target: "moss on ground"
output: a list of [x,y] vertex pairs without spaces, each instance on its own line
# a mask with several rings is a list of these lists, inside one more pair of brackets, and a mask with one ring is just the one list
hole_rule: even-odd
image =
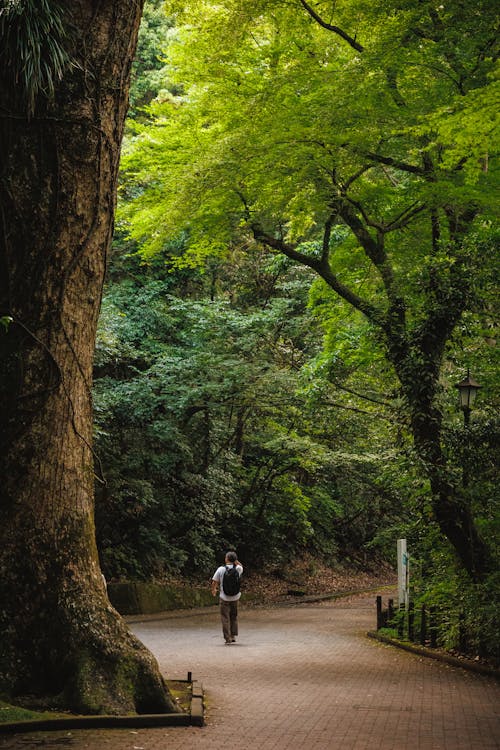
[[[16,705],[0,700],[0,723],[14,723],[26,721],[40,720],[44,720],[79,717],[79,714],[65,713],[55,710],[39,711]],[[185,681],[166,680],[169,690],[177,705],[183,712],[190,713],[192,691],[192,684]]]
[[166,681],[170,692],[180,709],[185,712],[190,712],[192,693],[192,684],[185,681]]
[[0,723],[9,723],[26,721],[44,719],[66,718],[68,714],[52,711],[46,711],[42,712],[28,709],[23,707],[10,704],[4,701],[0,700]]

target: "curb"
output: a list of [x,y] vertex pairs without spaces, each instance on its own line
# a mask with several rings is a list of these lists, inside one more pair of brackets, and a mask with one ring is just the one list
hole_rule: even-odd
[[21,732],[50,731],[107,728],[136,728],[200,726],[204,726],[204,699],[203,686],[196,681],[182,680],[176,680],[176,682],[189,682],[192,686],[191,704],[189,713],[144,714],[136,715],[126,715],[122,716],[110,715],[79,716],[48,719],[37,719],[25,721],[0,723],[0,734]]
[[292,606],[339,599],[357,595],[360,595],[394,587],[394,583],[387,583],[363,589],[359,589],[344,591],[333,592],[326,594],[321,594],[309,596],[295,596],[295,598],[284,601],[276,602],[272,605],[277,607]]
[[132,624],[154,622],[169,619],[179,619],[187,617],[194,617],[218,611],[218,604],[213,604],[200,607],[192,608],[169,610],[165,610],[154,613],[130,615],[121,615],[127,624]]
[[463,659],[432,649],[407,642],[401,641],[379,633],[376,631],[369,631],[366,635],[371,638],[380,642],[409,652],[418,655],[433,659],[449,665],[494,678],[500,681],[500,670],[481,664],[479,664],[467,659]]

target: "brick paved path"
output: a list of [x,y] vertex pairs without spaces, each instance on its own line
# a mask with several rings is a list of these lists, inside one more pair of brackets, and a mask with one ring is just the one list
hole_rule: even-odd
[[79,750],[222,750],[233,748],[240,750],[487,750],[500,749],[500,684],[493,680],[400,651],[366,638],[363,634],[375,624],[375,594],[331,602],[270,609],[241,609],[239,644],[224,646],[216,608],[200,614],[177,614],[168,618],[132,624],[133,629],[154,652],[168,677],[185,677],[188,670],[204,685],[207,704],[207,726],[200,728],[167,728],[136,730],[97,730],[32,734],[0,739],[0,750],[75,748]]

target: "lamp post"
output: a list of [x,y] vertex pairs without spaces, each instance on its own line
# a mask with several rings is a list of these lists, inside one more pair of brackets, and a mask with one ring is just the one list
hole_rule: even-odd
[[467,377],[455,386],[459,390],[461,406],[464,414],[464,425],[467,429],[470,421],[470,413],[478,391],[482,386],[472,378],[471,379],[469,368],[467,372]]
[[[459,391],[461,407],[463,411],[464,417],[465,439],[468,444],[469,440],[469,433],[470,413],[479,389],[483,387],[472,378],[471,378],[469,368],[467,372],[467,377],[455,386]],[[468,446],[467,444],[463,462],[462,484],[465,489],[468,485],[468,475],[467,462]]]

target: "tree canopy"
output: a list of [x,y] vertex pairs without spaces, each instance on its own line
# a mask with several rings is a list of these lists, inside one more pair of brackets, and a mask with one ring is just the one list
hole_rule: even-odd
[[332,13],[327,3],[249,3],[238,1],[220,5],[203,2],[166,4],[176,23],[167,48],[168,74],[180,92],[158,97],[149,110],[153,121],[137,128],[124,157],[126,203],[121,217],[145,254],[158,252],[169,239],[188,233],[180,264],[198,263],[214,255],[224,255],[232,244],[266,247],[314,270],[337,299],[366,318],[372,340],[382,347],[406,401],[415,447],[431,486],[434,516],[472,578],[481,578],[492,565],[471,515],[470,503],[451,468],[443,440],[442,378],[447,346],[467,312],[479,312],[477,289],[492,287],[495,262],[492,224],[497,171],[498,118],[492,104],[499,95],[494,5],[488,1],[470,8],[461,3],[440,6],[424,3],[337,3]]
[[[132,235],[141,239],[145,253],[160,248],[164,239],[189,225],[192,251],[207,252],[226,245],[237,230],[258,225],[288,242],[299,244],[322,237],[325,224],[336,212],[335,202],[343,197],[363,208],[366,215],[360,217],[371,235],[381,232],[401,265],[399,276],[417,282],[424,268],[415,269],[415,257],[430,266],[432,260],[419,250],[418,235],[430,210],[449,205],[456,212],[473,202],[483,211],[491,207],[491,194],[483,188],[494,176],[489,168],[499,132],[492,102],[498,99],[498,82],[494,72],[494,4],[483,3],[466,13],[460,2],[436,11],[424,3],[380,7],[377,3],[335,5],[339,21],[355,18],[355,39],[363,39],[363,51],[357,50],[313,19],[299,3],[232,3],[217,5],[207,3],[169,4],[176,13],[176,32],[168,46],[168,75],[184,92],[179,96],[160,97],[152,107],[156,127],[146,127],[125,161],[126,171],[142,189],[130,206]],[[407,226],[413,229],[402,253],[400,235]],[[344,242],[360,240],[351,226]],[[149,232],[149,221],[154,220],[155,232]]]

